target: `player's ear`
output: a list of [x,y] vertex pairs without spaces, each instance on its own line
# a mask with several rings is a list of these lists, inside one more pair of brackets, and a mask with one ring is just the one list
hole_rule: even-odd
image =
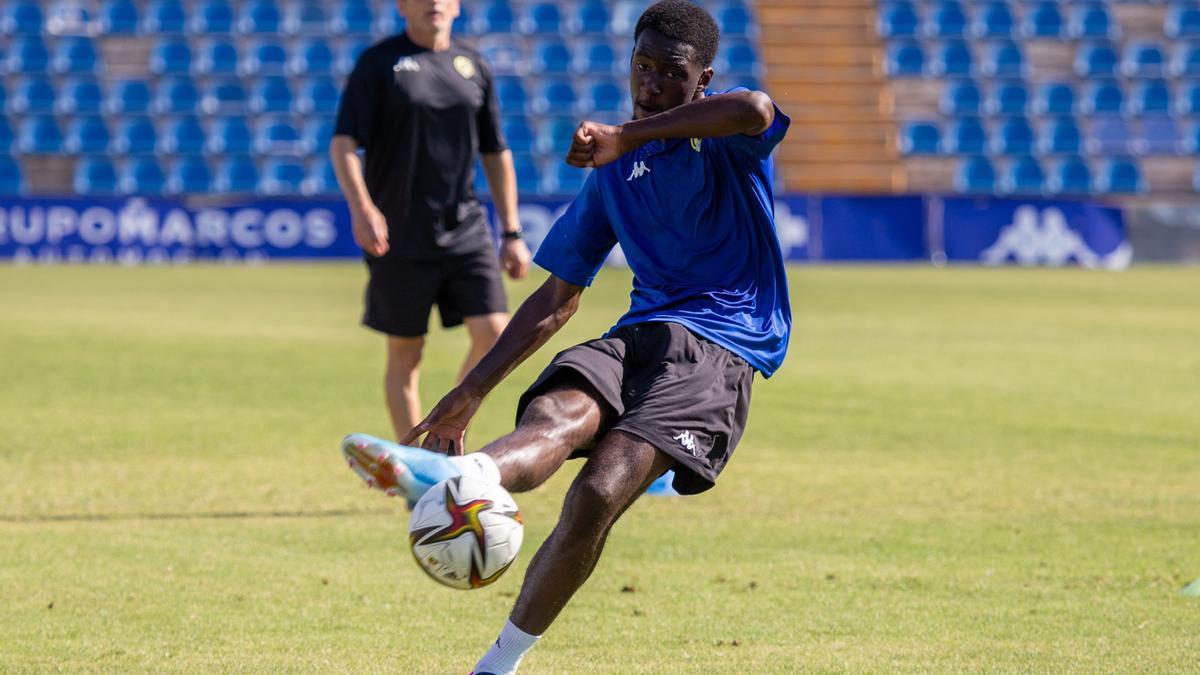
[[707,89],[714,75],[714,71],[711,67],[707,67],[702,73],[698,81],[696,90],[693,97],[697,98],[702,97],[704,93]]

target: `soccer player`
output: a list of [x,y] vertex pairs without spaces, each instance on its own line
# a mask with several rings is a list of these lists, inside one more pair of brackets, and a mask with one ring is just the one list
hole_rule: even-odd
[[[551,230],[534,259],[552,274],[520,307],[494,347],[402,442],[410,445],[423,435],[422,448],[398,445],[359,434],[347,436],[342,446],[351,467],[371,486],[414,500],[437,481],[455,475],[475,475],[520,493],[538,487],[572,455],[587,458],[566,496],[559,522],[532,559],[514,609],[499,638],[475,667],[475,673],[510,674],[592,572],[613,523],[656,478],[674,467],[674,488],[686,495],[711,489],[736,447],[746,424],[754,372],[769,377],[780,367],[787,349],[791,320],[783,260],[774,227],[770,154],[785,135],[790,122],[765,93],[741,89],[707,95],[719,33],[710,14],[684,0],[665,0],[649,7],[637,22],[630,77],[635,119],[617,127],[586,121],[576,131],[566,162],[577,167],[595,167],[577,198]],[[560,352],[519,400],[516,430],[473,453],[461,456],[465,431],[485,396],[522,361],[535,352],[578,310],[581,296],[614,246],[619,242],[634,274],[631,308],[607,335]]]
[[[459,0],[397,0],[398,9],[407,20],[405,32],[376,44],[362,54],[346,84],[330,149],[331,160],[350,209],[354,237],[365,253],[369,272],[363,324],[387,335],[385,395],[397,439],[406,435],[421,417],[418,389],[420,360],[432,305],[437,304],[444,328],[465,323],[471,342],[459,379],[491,348],[508,320],[506,299],[487,213],[473,194],[474,160],[480,153],[502,229],[500,259],[513,280],[526,276],[531,255],[521,238],[513,157],[501,135],[491,73],[477,53],[451,40],[451,27],[460,10]],[[365,149],[365,168],[356,151]]]

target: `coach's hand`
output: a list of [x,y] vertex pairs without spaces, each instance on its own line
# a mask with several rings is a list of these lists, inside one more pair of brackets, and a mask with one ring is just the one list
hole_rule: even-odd
[[595,168],[614,162],[623,154],[629,150],[622,145],[622,127],[585,121],[577,129],[572,140],[572,144],[566,156],[566,164],[582,168]]
[[520,280],[527,276],[531,260],[531,254],[525,242],[520,239],[504,239],[500,251],[502,265],[511,279]]
[[482,398],[460,385],[449,392],[433,409],[428,416],[400,441],[402,445],[414,446],[421,435],[426,436],[419,446],[425,449],[454,456],[465,454],[465,434],[471,420],[482,402]]
[[367,254],[376,257],[384,256],[389,249],[387,221],[378,208],[372,204],[368,204],[360,209],[351,209],[352,227],[354,239]]

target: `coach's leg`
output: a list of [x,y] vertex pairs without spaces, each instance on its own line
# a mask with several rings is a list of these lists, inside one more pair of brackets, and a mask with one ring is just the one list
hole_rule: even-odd
[[493,346],[508,323],[509,315],[505,313],[492,313],[484,315],[465,317],[463,321],[468,333],[470,341],[470,348],[459,372],[456,382],[461,382],[469,371],[474,367]]
[[402,438],[419,422],[422,416],[419,396],[419,369],[424,341],[424,337],[406,337],[388,336],[387,341],[387,358],[385,376],[385,397],[397,439]]

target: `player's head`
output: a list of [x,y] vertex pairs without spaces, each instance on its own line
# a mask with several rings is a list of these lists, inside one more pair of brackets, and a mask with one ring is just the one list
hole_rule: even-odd
[[432,34],[449,31],[454,21],[460,14],[460,0],[396,0],[398,12],[406,19],[406,25],[418,33],[425,34]]
[[701,98],[713,75],[712,64],[719,44],[719,31],[713,18],[708,12],[686,0],[661,0],[647,9],[640,18],[635,29],[635,45],[632,53],[630,86],[635,120],[647,117]]

